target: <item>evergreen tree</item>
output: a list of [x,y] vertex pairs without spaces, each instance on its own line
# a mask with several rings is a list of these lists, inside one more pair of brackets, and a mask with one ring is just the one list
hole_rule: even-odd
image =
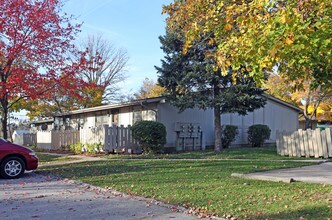
[[211,54],[218,48],[212,44],[207,43],[208,39],[202,39],[193,43],[184,53],[183,51],[184,41],[182,37],[177,34],[168,32],[165,36],[160,37],[161,48],[166,54],[162,62],[161,67],[156,67],[159,76],[158,81],[160,85],[166,88],[169,99],[173,105],[177,107],[182,111],[188,108],[195,108],[206,109],[210,108],[214,109],[215,139],[215,150],[219,152],[222,148],[221,143],[221,114],[230,113],[237,113],[241,115],[246,115],[246,114],[264,106],[267,100],[261,96],[265,90],[258,87],[253,79],[250,75],[250,67],[245,65],[236,70],[229,67],[226,75],[222,75],[220,69],[216,64],[215,60]]

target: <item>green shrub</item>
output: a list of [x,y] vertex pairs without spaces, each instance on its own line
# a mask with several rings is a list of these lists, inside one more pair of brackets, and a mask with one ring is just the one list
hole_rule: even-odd
[[98,153],[103,151],[103,146],[100,144],[88,144],[84,145],[81,143],[76,143],[78,144],[74,144],[70,145],[70,151],[71,151],[76,154],[89,153],[89,154]]
[[221,137],[222,147],[224,148],[228,148],[230,146],[231,142],[233,142],[238,134],[238,127],[233,125],[222,125]]
[[165,126],[161,123],[152,121],[139,121],[134,124],[132,128],[133,136],[134,139],[138,141],[140,146],[144,151],[146,153],[158,153],[163,152],[163,148],[166,143],[166,130]]
[[98,153],[103,151],[103,144],[102,146],[99,142],[99,144],[86,144],[86,147],[83,149],[88,153],[92,154],[94,153]]
[[269,127],[267,125],[257,124],[249,127],[248,134],[248,141],[252,146],[253,147],[258,147],[262,146],[265,140],[270,138],[271,131]]
[[69,150],[76,154],[80,154],[82,153],[83,145],[84,144],[78,143],[70,145],[69,149],[71,149]]

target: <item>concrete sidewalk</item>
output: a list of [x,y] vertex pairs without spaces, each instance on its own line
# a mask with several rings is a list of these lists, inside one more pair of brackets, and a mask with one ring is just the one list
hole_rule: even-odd
[[22,178],[11,180],[0,179],[0,220],[34,219],[57,220],[70,219],[74,220],[78,219],[83,220],[97,219],[101,220],[112,219],[116,220],[129,219],[135,220],[144,219],[155,219],[159,220],[166,219],[177,219],[186,220],[197,219],[197,217],[185,213],[187,210],[183,208],[140,197],[129,196],[124,194],[78,182],[66,179],[59,179],[52,177],[40,175],[33,172],[27,172]]
[[66,154],[48,153],[40,153],[43,154],[54,155],[61,156],[65,156],[69,158],[73,158],[73,160],[63,161],[53,162],[41,164],[39,164],[38,168],[44,167],[59,166],[69,164],[79,163],[93,161],[104,161],[109,160],[106,158],[96,157],[81,155],[72,155]]
[[255,179],[271,181],[282,182],[306,182],[311,183],[328,184],[332,185],[332,162],[326,162],[328,163],[317,164],[319,165],[306,166],[298,168],[291,168],[274,170],[247,174],[243,174],[233,173],[232,176],[237,177],[251,179]]

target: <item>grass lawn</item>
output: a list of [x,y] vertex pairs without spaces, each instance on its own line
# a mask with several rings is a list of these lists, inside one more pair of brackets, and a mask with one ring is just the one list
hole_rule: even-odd
[[[327,219],[332,218],[331,210],[332,204],[332,186],[301,183],[296,182],[291,184],[253,180],[248,180],[231,177],[231,173],[247,173],[257,171],[299,166],[305,164],[301,162],[279,161],[258,160],[248,161],[192,160],[151,160],[147,159],[141,160],[114,160],[82,163],[50,168],[42,168],[52,174],[81,181],[102,187],[115,189],[130,194],[139,195],[174,204],[179,204],[204,213],[213,213],[219,216],[235,216],[239,219],[301,219]],[[246,151],[235,153],[238,149],[233,152],[229,151],[228,155],[241,155]],[[200,157],[207,158],[206,152]],[[200,153],[192,153],[198,157]]]
[[39,159],[39,164],[46,164],[60,162],[76,160],[78,159],[66,156],[57,155],[41,153],[37,153],[37,155]]

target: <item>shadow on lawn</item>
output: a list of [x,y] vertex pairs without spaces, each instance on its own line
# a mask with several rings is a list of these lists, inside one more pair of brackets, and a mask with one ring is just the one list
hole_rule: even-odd
[[153,172],[157,172],[161,170],[167,170],[172,171],[175,167],[168,163],[161,166],[159,163],[152,163],[150,162],[145,164],[143,163],[138,164],[134,162],[130,162],[126,163],[127,162],[120,163],[118,162],[114,163],[107,161],[97,161],[95,162],[86,162],[74,164],[60,166],[48,167],[43,168],[39,171],[54,174],[58,174],[61,176],[68,177],[73,176],[82,177],[103,175],[122,174],[142,172],[146,171]]
[[[41,174],[59,176],[66,178],[83,179],[88,179],[92,180],[101,176],[118,176],[117,179],[119,181],[123,180],[124,181],[131,176],[134,179],[144,177],[141,181],[153,183],[179,181],[199,180],[208,178],[215,179],[219,179],[226,175],[226,176],[230,176],[230,172],[217,172],[226,167],[224,161],[210,163],[204,162],[194,162],[188,163],[183,161],[174,163],[170,163],[165,161],[160,162],[147,162],[149,163],[128,161],[121,163],[118,162],[114,163],[110,161],[100,161],[91,163],[91,162],[52,167],[45,167],[39,171]],[[122,175],[126,176],[125,178],[121,177]]]
[[105,161],[85,162],[74,164],[52,167],[45,167],[38,170],[45,171],[54,175],[60,176],[68,178],[75,177],[87,177],[105,175],[125,174],[144,173],[148,172],[157,173],[172,173],[177,174],[190,173],[193,175],[200,173],[204,173],[212,176],[216,175],[219,176],[229,176],[234,172],[247,173],[273,169],[288,168],[287,163],[278,162],[254,161],[237,161],[236,163],[232,161],[162,161],[124,161],[121,162],[117,161]]

